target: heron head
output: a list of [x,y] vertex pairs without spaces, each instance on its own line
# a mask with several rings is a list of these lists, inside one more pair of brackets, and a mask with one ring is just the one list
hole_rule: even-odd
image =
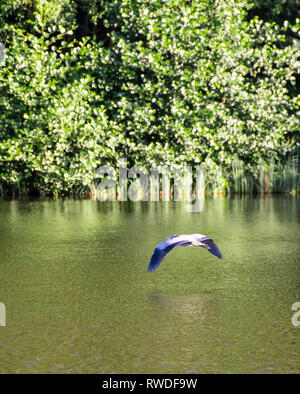
[[202,244],[198,245],[208,250],[210,249],[210,246],[204,243],[200,243]]

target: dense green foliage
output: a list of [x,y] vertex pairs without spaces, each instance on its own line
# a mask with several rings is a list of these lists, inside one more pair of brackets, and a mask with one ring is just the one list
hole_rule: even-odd
[[[232,188],[239,190],[256,189],[258,184],[268,184],[271,172],[277,171],[277,189],[298,188],[298,165],[293,170],[293,186],[282,187],[282,174],[291,163],[290,156],[299,146],[299,61],[299,50],[296,46],[300,23],[293,14],[281,19],[286,2],[278,0],[273,12],[268,14],[264,21],[260,17],[261,4],[258,0],[253,4],[245,0],[197,0],[142,0],[56,1],[34,0],[20,1],[4,0],[0,7],[0,33],[6,48],[6,63],[0,67],[1,98],[0,105],[0,178],[3,189],[24,192],[37,191],[55,193],[63,191],[78,191],[91,186],[97,166],[108,163],[116,166],[120,158],[127,157],[129,163],[146,166],[184,164],[205,166],[207,187],[220,190]],[[249,182],[237,187],[237,168]]]

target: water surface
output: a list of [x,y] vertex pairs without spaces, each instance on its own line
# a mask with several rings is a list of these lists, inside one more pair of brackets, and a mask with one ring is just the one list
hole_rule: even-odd
[[[296,196],[276,197],[206,198],[203,212],[186,212],[184,202],[102,202],[90,200],[0,200],[0,301],[6,304],[6,327],[0,327],[0,373],[7,373],[221,373],[300,373],[300,327],[294,328],[291,322],[293,302],[300,301],[300,204]],[[224,259],[220,260],[201,248],[176,248],[168,255],[155,273],[148,273],[146,269],[155,245],[168,235],[200,233],[212,236],[223,253]]]

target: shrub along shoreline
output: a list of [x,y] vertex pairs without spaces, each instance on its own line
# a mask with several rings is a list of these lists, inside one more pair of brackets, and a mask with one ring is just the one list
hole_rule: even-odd
[[[39,0],[15,3],[5,0],[0,7],[1,22],[0,39],[5,45],[5,61],[0,66],[0,194],[36,194],[51,195],[93,193],[96,169],[105,164],[117,167],[121,158],[127,157],[129,167],[134,165],[143,166],[149,170],[151,166],[202,165],[205,169],[205,191],[215,193],[264,193],[281,192],[298,193],[300,189],[299,162],[300,122],[299,67],[299,20],[287,13],[287,19],[279,19],[285,2],[275,1],[274,15],[267,20],[260,19],[251,2],[246,0],[229,1],[143,0],[118,0],[93,2],[51,1]],[[299,10],[295,5],[295,17]]]

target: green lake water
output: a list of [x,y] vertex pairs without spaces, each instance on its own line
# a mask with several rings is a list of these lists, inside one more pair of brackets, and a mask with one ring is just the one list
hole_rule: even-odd
[[[91,200],[0,200],[0,301],[6,305],[6,326],[0,327],[0,373],[282,373],[300,373],[300,328],[292,325],[292,304],[300,301],[300,199],[292,196],[276,197],[227,197],[206,198],[202,212],[186,212],[184,202],[102,202]],[[223,253],[223,259],[219,260],[201,247],[176,248],[168,254],[156,272],[148,273],[146,269],[155,246],[168,235],[199,233],[212,237]]]

